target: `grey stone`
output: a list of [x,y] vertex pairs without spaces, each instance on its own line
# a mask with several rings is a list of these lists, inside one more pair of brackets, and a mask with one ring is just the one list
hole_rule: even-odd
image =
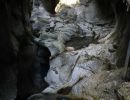
[[124,82],[118,87],[117,94],[118,92],[117,96],[118,95],[120,99],[129,100],[130,100],[130,82]]
[[[48,19],[49,25],[54,27],[53,31],[45,32],[44,27],[46,26],[44,26],[40,36],[41,41],[49,48],[52,54],[52,58],[50,64],[50,69],[45,79],[49,83],[49,87],[42,91],[42,93],[58,93],[58,92],[68,88],[71,90],[67,93],[69,94],[73,94],[74,95],[87,97],[89,95],[93,96],[99,99],[110,100],[115,100],[117,99],[115,94],[114,91],[117,87],[122,82],[121,75],[122,69],[115,69],[117,68],[116,63],[117,63],[117,59],[116,52],[110,52],[111,47],[112,49],[113,44],[110,43],[106,44],[105,43],[99,44],[91,44],[93,43],[86,45],[89,47],[85,47],[78,49],[80,50],[76,50],[73,45],[71,46],[66,45],[66,43],[76,37],[84,37],[79,39],[81,39],[85,38],[90,37],[95,41],[99,39],[103,38],[109,34],[113,28],[115,23],[111,23],[111,20],[105,20],[98,10],[95,1],[91,0],[74,0],[71,2],[68,0],[61,0],[59,4],[57,5],[56,10],[57,14],[54,18],[50,17],[49,21]],[[72,47],[73,49],[74,50],[66,51],[64,50],[68,47]],[[81,40],[75,41],[78,42]],[[43,20],[45,19],[43,16]],[[52,25],[49,24],[51,23]]]

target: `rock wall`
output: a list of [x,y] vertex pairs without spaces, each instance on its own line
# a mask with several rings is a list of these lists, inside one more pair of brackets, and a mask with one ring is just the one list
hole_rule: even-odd
[[[126,55],[128,45],[129,35],[129,31],[130,31],[128,27],[129,27],[130,23],[129,19],[130,13],[129,8],[129,4],[128,0],[120,0],[108,1],[104,1],[102,2],[101,0],[97,0],[97,4],[99,5],[100,10],[104,16],[105,15],[110,16],[111,14],[111,17],[114,16],[116,22],[114,30],[112,31],[110,35],[109,35],[103,40],[108,40],[114,42],[116,42],[117,43],[119,48],[118,47],[118,51],[117,54],[119,58],[117,64],[120,67],[124,66],[124,63]],[[114,37],[112,40],[111,37]]]
[[19,50],[23,48],[24,46],[22,45],[26,45],[30,39],[30,35],[29,37],[30,31],[31,30],[30,27],[29,19],[30,13],[30,0],[18,0],[20,1],[14,0],[1,0],[0,3],[0,35],[1,33],[0,40],[0,78],[0,99],[2,100],[6,100],[15,99],[17,90],[17,74],[19,67],[16,62],[18,61],[17,56],[18,54],[19,56]]
[[[48,71],[49,67],[49,59],[50,55],[51,55],[49,51],[46,47],[39,45],[35,46],[33,42],[32,44],[32,34],[31,30],[30,17],[32,6],[32,1],[30,0],[18,0],[20,1],[14,0],[1,0],[0,3],[0,31],[1,35],[0,40],[0,79],[0,100],[24,100],[31,94],[39,92],[46,87],[46,83],[42,77],[46,76],[46,72]],[[42,59],[43,61],[40,60]],[[43,67],[40,66],[42,65]],[[37,82],[32,82],[35,81]]]

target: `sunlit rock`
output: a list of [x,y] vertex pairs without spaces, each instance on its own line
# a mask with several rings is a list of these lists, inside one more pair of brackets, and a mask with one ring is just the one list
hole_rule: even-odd
[[79,1],[81,0],[60,0],[60,3],[64,4],[68,6],[74,5],[81,2]]

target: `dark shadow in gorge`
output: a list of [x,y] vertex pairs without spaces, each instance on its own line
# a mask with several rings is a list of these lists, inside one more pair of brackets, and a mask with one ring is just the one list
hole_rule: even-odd
[[[126,6],[127,1],[123,2],[123,0],[96,0],[98,7],[101,12],[102,15],[108,18],[114,18],[116,23],[114,30],[109,38],[106,39],[110,39],[108,40],[113,41],[113,43],[116,42],[118,46],[117,55],[119,58],[117,62],[117,66],[119,67],[123,67],[124,65],[126,55],[128,44],[128,42],[130,34],[129,35],[130,31],[129,29],[130,23],[130,19],[129,21],[130,14],[130,10],[129,12],[128,6]],[[115,39],[113,40],[111,40],[111,37]]]
[[52,14],[55,14],[56,13],[55,10],[56,5],[59,3],[59,0],[40,0],[42,3],[45,9]]
[[33,40],[32,36],[30,20],[29,21],[32,7],[32,0],[1,0],[0,3],[0,54],[0,100],[14,100],[16,97],[16,100],[26,100],[26,98],[32,94],[40,92],[47,86],[47,84],[43,79],[46,75],[49,68],[49,62],[50,52],[44,45],[40,45],[36,44],[31,40]]

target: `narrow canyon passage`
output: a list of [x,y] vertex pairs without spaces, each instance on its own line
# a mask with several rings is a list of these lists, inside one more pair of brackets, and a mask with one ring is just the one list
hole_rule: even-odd
[[[130,92],[128,92],[130,88],[130,77],[129,56],[127,52],[129,51],[128,47],[129,39],[130,23],[129,19],[130,17],[129,4],[130,6],[129,0],[18,0],[0,0],[0,34],[1,32],[0,41],[0,68],[1,66],[0,75],[0,100],[102,100],[130,100]],[[126,54],[128,57],[128,62],[126,59]]]

